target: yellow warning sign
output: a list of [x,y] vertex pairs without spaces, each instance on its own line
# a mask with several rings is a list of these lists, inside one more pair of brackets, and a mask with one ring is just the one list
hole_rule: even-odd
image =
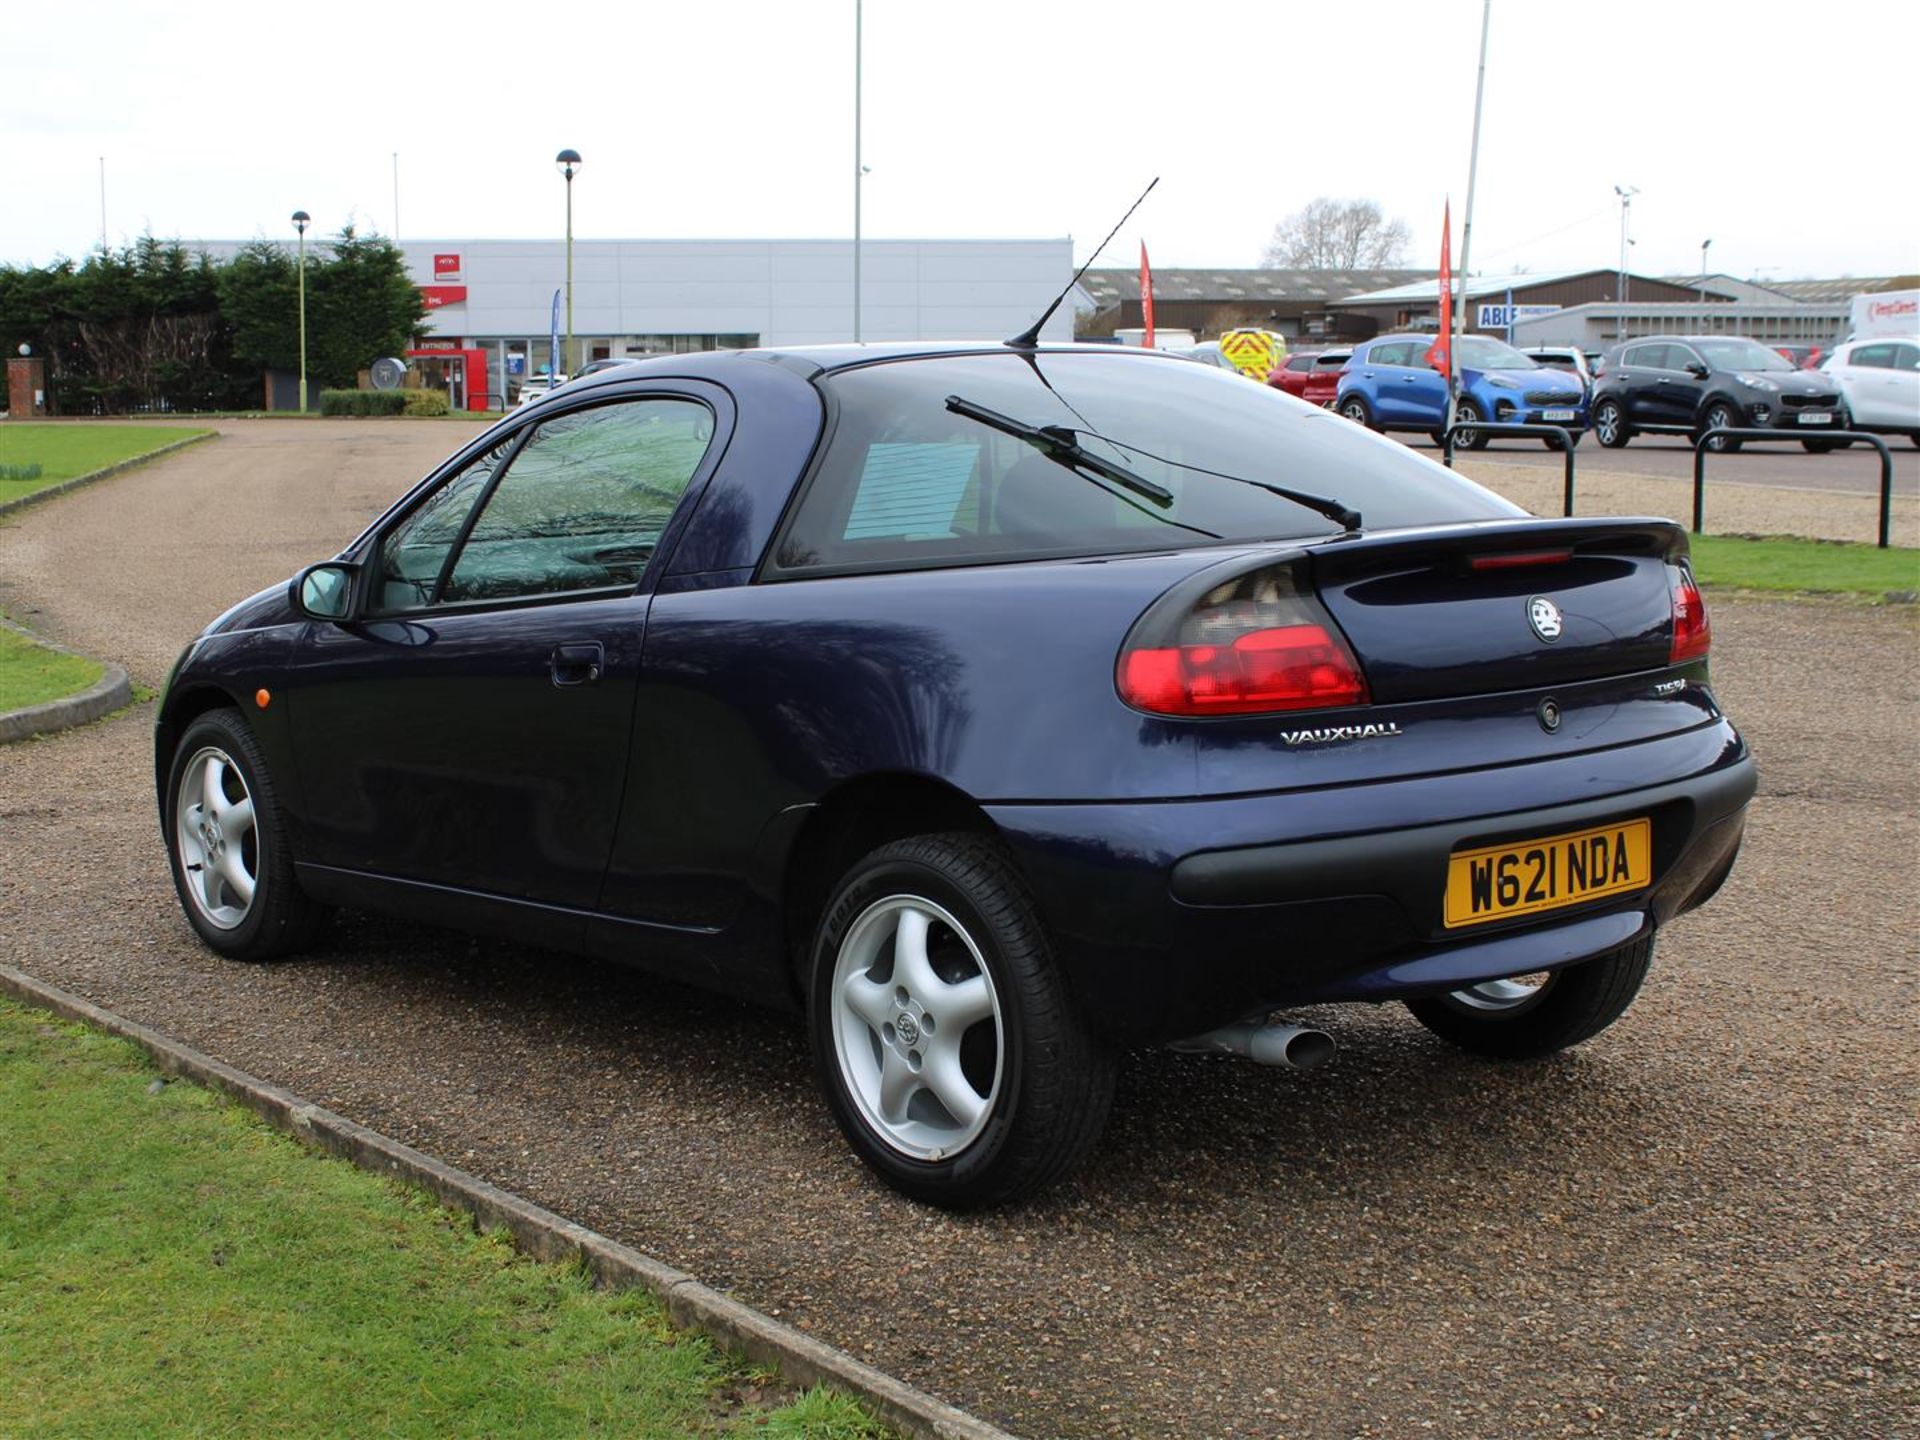
[[1263,384],[1274,366],[1286,356],[1285,340],[1274,333],[1256,328],[1243,328],[1224,332],[1219,339],[1220,353],[1241,373]]

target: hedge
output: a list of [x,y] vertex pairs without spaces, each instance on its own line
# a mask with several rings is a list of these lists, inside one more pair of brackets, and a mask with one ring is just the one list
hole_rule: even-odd
[[321,414],[331,416],[389,416],[402,414],[406,405],[406,395],[398,390],[387,391],[357,390],[321,390],[320,395]]
[[445,416],[451,413],[449,398],[445,392],[433,389],[404,390],[404,414],[411,416],[426,416],[430,417]]

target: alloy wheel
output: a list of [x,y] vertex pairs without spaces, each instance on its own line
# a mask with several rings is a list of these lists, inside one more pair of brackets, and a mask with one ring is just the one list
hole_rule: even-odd
[[253,800],[239,766],[224,749],[207,745],[194,753],[182,770],[175,801],[175,842],[188,898],[203,919],[220,930],[234,930],[244,923],[253,906],[260,871],[259,836]]
[[999,994],[977,943],[948,910],[920,896],[892,895],[872,903],[849,928],[837,956],[831,991],[832,1039],[841,1076],[866,1125],[892,1149],[920,1161],[949,1159],[978,1138],[993,1111],[1004,1073],[1006,1040]]
[[1555,976],[1551,971],[1536,974],[1486,981],[1449,993],[1447,999],[1462,1008],[1483,1013],[1513,1013],[1538,1003],[1552,986]]

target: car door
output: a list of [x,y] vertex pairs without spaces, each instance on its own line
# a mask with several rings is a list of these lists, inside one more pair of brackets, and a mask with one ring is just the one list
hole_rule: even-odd
[[1631,422],[1637,424],[1657,423],[1655,407],[1656,400],[1651,391],[1658,378],[1658,367],[1664,360],[1666,346],[1658,343],[1645,343],[1629,346],[1622,352],[1617,371],[1610,373],[1609,380]]
[[1695,373],[1691,366],[1710,371],[1701,355],[1687,345],[1670,342],[1665,347],[1664,363],[1655,382],[1655,406],[1661,418],[1660,423],[1691,427],[1696,421],[1710,381]]
[[311,623],[297,646],[288,680],[289,721],[306,812],[303,861],[373,875],[585,910],[597,902],[619,814],[648,600],[638,583],[679,501],[715,449],[716,409],[689,394],[648,393],[577,406],[518,431],[432,488],[362,547],[359,617],[343,624]]
[[1374,405],[1376,418],[1382,425],[1406,424],[1409,411],[1405,388],[1411,377],[1409,367],[1413,347],[1410,341],[1393,341],[1370,346],[1361,374]]
[[[1912,426],[1920,421],[1920,393],[1901,394],[1903,386],[1911,393],[1920,385],[1914,374],[1915,359],[1920,359],[1920,347],[1885,341],[1853,346],[1835,378],[1843,387],[1854,422],[1869,427]],[[1903,375],[1899,364],[1901,351],[1907,352],[1908,365]]]

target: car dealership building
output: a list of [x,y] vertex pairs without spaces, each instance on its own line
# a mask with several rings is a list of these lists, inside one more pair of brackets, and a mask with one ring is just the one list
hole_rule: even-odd
[[[562,355],[562,373],[572,373],[591,360],[714,349],[844,342],[854,338],[854,254],[851,240],[668,240],[575,240],[573,248],[572,351]],[[427,340],[407,357],[462,408],[497,409],[513,403],[524,380],[549,373],[552,334],[567,335],[565,242],[555,240],[408,240],[402,246],[409,272],[427,300]],[[1031,323],[1073,275],[1071,240],[1064,238],[1033,240],[868,240],[861,245],[861,340],[1006,339]],[[1049,340],[1072,337],[1072,307],[1064,304],[1043,332]]]

